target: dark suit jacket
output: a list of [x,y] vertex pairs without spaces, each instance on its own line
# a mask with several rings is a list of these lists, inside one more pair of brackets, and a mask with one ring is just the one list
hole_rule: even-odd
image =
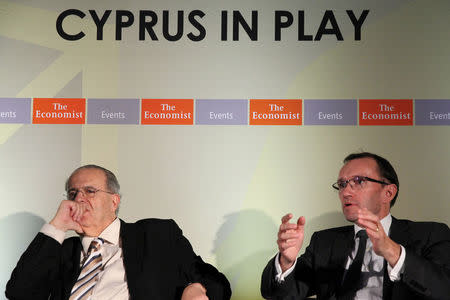
[[[120,234],[122,245],[124,263],[128,287],[131,299],[180,299],[183,290],[189,283],[198,282],[202,283],[207,290],[207,294],[210,299],[229,299],[231,295],[230,286],[225,276],[217,271],[214,267],[202,261],[200,257],[195,254],[188,240],[183,236],[181,231],[173,220],[145,219],[132,224],[121,221]],[[82,247],[79,237],[68,238],[61,245],[55,240],[39,232],[35,238],[21,257],[7,285],[6,296],[11,299],[50,299],[68,299],[73,285],[77,279],[80,271],[80,258]]]
[[[400,281],[396,282],[391,282],[387,274],[387,269],[385,260],[383,287],[383,299],[403,299],[407,300],[424,299],[450,299],[450,231],[447,225],[433,222],[415,222],[393,218],[389,236],[393,240],[403,246],[406,250],[405,269]],[[317,299],[336,299],[340,289],[347,258],[353,247],[354,231],[353,226],[347,226],[315,232],[311,238],[310,244],[303,255],[298,260],[295,268],[282,284],[275,282],[275,272],[274,257],[267,265],[262,275],[261,292],[264,298],[277,299],[303,299],[311,295],[317,295]]]

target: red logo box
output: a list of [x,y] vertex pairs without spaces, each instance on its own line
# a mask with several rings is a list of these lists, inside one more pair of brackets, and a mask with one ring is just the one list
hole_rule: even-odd
[[408,126],[413,125],[413,99],[397,99],[393,100],[383,99],[359,99],[359,125],[375,125]]

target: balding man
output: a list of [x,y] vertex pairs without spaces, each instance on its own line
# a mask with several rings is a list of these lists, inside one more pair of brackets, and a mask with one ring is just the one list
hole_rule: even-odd
[[387,160],[375,154],[364,152],[349,155],[344,160],[344,164],[339,173],[337,181],[333,186],[338,191],[343,213],[346,219],[355,225],[328,229],[314,233],[304,254],[296,259],[303,243],[305,218],[301,217],[294,223],[289,222],[293,214],[284,215],[279,229],[277,242],[279,253],[267,265],[262,275],[261,290],[263,297],[273,299],[304,299],[309,296],[316,295],[318,299],[362,299],[366,300],[385,299],[405,300],[426,299],[450,299],[450,230],[446,224],[431,222],[414,222],[407,220],[399,220],[390,215],[390,209],[396,200],[399,188],[399,182],[395,170]]
[[[194,252],[190,244],[174,221],[157,219],[145,219],[130,224],[119,219],[116,214],[120,203],[119,184],[114,174],[107,169],[94,165],[86,165],[75,170],[66,182],[67,199],[61,202],[54,218],[42,228],[20,259],[7,285],[6,296],[11,299],[176,299],[230,299],[231,291],[227,279],[212,266],[204,262]],[[65,238],[66,231],[77,231],[79,237]]]

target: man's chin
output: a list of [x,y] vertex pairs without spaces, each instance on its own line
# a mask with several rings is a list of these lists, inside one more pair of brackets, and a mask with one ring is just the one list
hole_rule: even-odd
[[347,221],[352,222],[353,222],[353,223],[357,221],[358,218],[356,213],[345,213],[344,211],[344,215]]
[[79,230],[81,231],[75,230],[75,232],[79,235],[84,235],[84,229]]
[[359,207],[355,205],[351,205],[349,206],[343,206],[342,210],[345,217],[349,222],[353,222],[357,221],[358,217],[358,215]]

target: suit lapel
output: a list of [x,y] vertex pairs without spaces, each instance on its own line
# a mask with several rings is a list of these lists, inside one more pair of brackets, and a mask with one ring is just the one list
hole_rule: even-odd
[[335,242],[335,245],[333,251],[333,258],[334,256],[333,262],[339,264],[342,268],[342,272],[344,272],[347,259],[352,250],[354,246],[354,230],[352,225],[345,229],[345,231],[341,232]]
[[392,218],[392,222],[389,235],[390,238],[397,243],[404,245],[402,246],[407,246],[410,240],[409,233],[409,227],[407,223],[408,222],[403,222],[393,217]]
[[82,245],[79,237],[74,237],[69,239],[63,244],[62,255],[62,277],[63,283],[62,287],[63,299],[68,299],[70,295],[71,290],[79,275],[80,271],[80,258],[82,250]]
[[354,244],[354,226],[348,226],[343,228],[342,232],[339,232],[333,246],[332,257],[332,262],[337,268],[337,274],[335,284],[335,291],[339,291],[342,286],[342,282],[345,270],[347,259],[353,248]]
[[135,224],[131,223],[126,223],[121,220],[120,236],[122,245],[123,257],[124,264],[128,287],[131,296],[136,295],[137,287],[138,283],[137,281],[139,273],[142,272],[142,266],[144,246],[145,241],[142,232],[139,227]]
[[[390,229],[389,236],[393,241],[406,247],[408,245],[409,239],[408,227],[407,223],[402,222],[392,216],[392,221]],[[392,299],[392,290],[394,287],[394,283],[390,280],[387,269],[387,262],[385,259],[384,263],[384,267],[383,290],[383,299],[388,300]]]

